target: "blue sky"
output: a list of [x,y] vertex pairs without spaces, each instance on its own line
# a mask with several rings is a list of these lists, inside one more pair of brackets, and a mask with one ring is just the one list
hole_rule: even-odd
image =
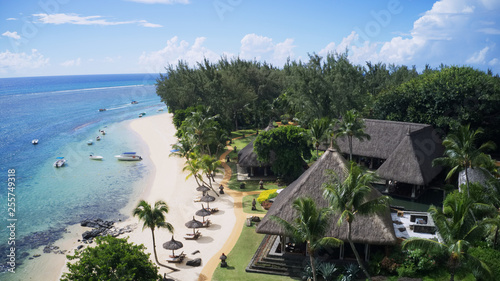
[[135,73],[164,73],[164,65],[175,64],[180,58],[192,65],[205,58],[215,62],[222,55],[265,61],[281,67],[289,56],[293,60],[308,60],[308,54],[315,53],[323,56],[330,52],[343,52],[347,49],[351,61],[364,66],[366,61],[415,66],[420,70],[427,64],[437,68],[441,63],[449,65],[469,65],[482,70],[492,69],[494,73],[500,73],[500,0],[441,0],[437,1],[417,0],[318,0],[314,1],[208,0],[30,0],[17,1],[0,0],[0,77],[91,74]]

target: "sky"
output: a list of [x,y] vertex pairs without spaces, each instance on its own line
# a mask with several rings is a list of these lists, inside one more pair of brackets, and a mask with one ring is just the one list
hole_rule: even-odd
[[437,69],[441,64],[473,67],[485,71],[492,70],[494,74],[500,73],[500,0],[312,0],[308,1],[260,0],[26,0],[20,1],[0,0],[0,78],[59,75],[139,73],[165,73],[165,66],[176,65],[180,59],[194,66],[205,58],[214,63],[222,56],[270,63],[281,68],[288,59],[306,62],[310,54],[347,53],[353,63],[364,66],[367,62],[414,66],[420,71],[427,65]]

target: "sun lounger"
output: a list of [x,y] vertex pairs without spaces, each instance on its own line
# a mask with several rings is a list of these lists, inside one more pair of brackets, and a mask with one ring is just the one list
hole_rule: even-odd
[[181,263],[185,257],[187,255],[183,253],[182,253],[179,255],[174,257],[170,256],[166,260],[167,262],[172,263]]
[[209,227],[211,223],[212,222],[208,219],[204,222],[203,223],[203,227]]
[[211,209],[207,209],[212,213],[215,213],[219,211],[219,209],[217,208],[209,208]]
[[194,203],[201,202],[201,197],[197,197],[192,201],[196,202]]
[[184,239],[189,240],[194,240],[198,239],[201,235],[201,234],[198,230],[195,234],[191,233],[186,234],[184,235]]

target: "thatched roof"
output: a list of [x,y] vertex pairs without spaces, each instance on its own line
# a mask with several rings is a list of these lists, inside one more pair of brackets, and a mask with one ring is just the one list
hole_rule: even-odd
[[[307,196],[313,199],[316,203],[318,207],[327,207],[328,203],[323,196],[323,183],[327,182],[330,178],[327,171],[332,170],[343,180],[348,163],[336,150],[328,149],[325,154],[295,181],[281,192],[279,193],[267,214],[259,224],[256,231],[262,233],[277,235],[285,235],[284,231],[280,225],[270,219],[272,215],[280,217],[285,220],[291,221],[297,217],[296,211],[292,207],[292,202],[297,198]],[[352,238],[355,243],[363,243],[383,245],[391,245],[396,243],[396,238],[389,210],[389,207],[384,213],[365,216],[358,215],[352,225]],[[347,224],[337,225],[339,213],[332,218],[329,231],[327,233],[327,237],[335,237],[347,242]],[[371,198],[382,196],[379,192],[372,188]]]
[[[271,152],[270,159],[271,164],[269,163],[263,163],[257,160],[257,154],[253,151],[254,141],[251,141],[250,143],[238,152],[238,165],[241,167],[260,167],[269,166],[274,162],[275,156],[274,152]],[[271,130],[275,128],[271,123],[262,131],[267,131]]]
[[[272,165],[268,163],[264,163],[257,160],[257,155],[253,150],[254,141],[252,141],[246,146],[238,152],[238,165],[241,167],[260,167],[269,166]],[[274,162],[275,158],[275,153],[271,151],[271,163]]]
[[379,168],[377,172],[380,177],[387,179],[391,179],[406,183],[418,185],[427,185],[442,169],[442,167],[432,167],[432,160],[443,155],[444,148],[439,139],[432,135],[433,128],[429,126],[417,131],[411,133],[407,133],[393,152]]
[[[370,140],[360,141],[353,137],[353,154],[358,156],[378,158],[387,160],[376,172],[383,178],[390,179],[411,184],[426,185],[440,172],[442,167],[432,167],[432,160],[438,157],[441,157],[444,150],[440,139],[430,125],[413,123],[381,120],[365,119],[365,132],[370,136]],[[347,137],[339,137],[336,141],[342,153],[349,153],[349,145]],[[327,148],[325,143],[322,147]]]

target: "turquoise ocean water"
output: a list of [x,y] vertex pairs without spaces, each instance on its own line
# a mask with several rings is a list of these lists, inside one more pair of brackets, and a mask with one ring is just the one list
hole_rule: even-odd
[[[126,151],[136,151],[140,154],[147,155],[146,148],[123,121],[138,118],[139,113],[144,112],[148,115],[160,114],[158,109],[166,107],[156,94],[154,84],[157,77],[147,74],[132,74],[128,75],[98,75],[16,78],[0,79],[0,201],[0,271],[5,269],[5,258],[9,252],[8,240],[12,233],[6,226],[15,221],[16,262],[22,262],[30,250],[55,241],[62,236],[65,227],[87,218],[100,218],[106,220],[125,219],[128,215],[120,212],[141,189],[152,168],[147,158],[140,162],[119,162],[113,156]],[[65,157],[68,165],[57,169],[52,166],[57,157]],[[92,153],[104,156],[104,161],[93,161],[87,157]],[[15,189],[8,190],[9,175],[15,178]],[[9,198],[15,198],[15,212],[7,206]],[[106,132],[101,141],[96,141],[100,129]],[[38,146],[31,143],[32,139],[39,139]],[[93,139],[93,145],[87,145],[88,139]],[[99,108],[107,108],[102,113]],[[131,104],[135,100],[139,104]]]

